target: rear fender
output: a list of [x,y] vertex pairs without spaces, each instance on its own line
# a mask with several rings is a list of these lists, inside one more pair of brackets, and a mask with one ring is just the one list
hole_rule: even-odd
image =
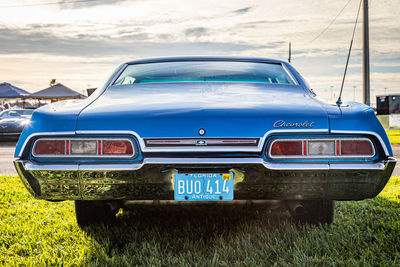
[[349,102],[348,104],[340,107],[341,112],[337,113],[333,113],[329,114],[330,130],[332,134],[346,133],[351,134],[363,134],[373,136],[378,139],[381,144],[386,156],[391,157],[393,156],[392,148],[388,137],[385,130],[376,116],[372,108],[366,105],[360,103],[354,102]]

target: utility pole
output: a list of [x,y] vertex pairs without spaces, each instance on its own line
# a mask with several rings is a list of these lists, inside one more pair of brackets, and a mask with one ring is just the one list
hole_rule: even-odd
[[363,100],[364,104],[368,105],[369,107],[370,103],[370,68],[369,47],[369,26],[368,5],[368,0],[363,0]]
[[291,60],[291,42],[289,42],[289,49],[288,53],[289,51],[288,61],[290,64]]

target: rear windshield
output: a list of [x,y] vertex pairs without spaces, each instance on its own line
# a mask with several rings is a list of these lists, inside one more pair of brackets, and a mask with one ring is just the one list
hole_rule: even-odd
[[180,62],[168,62],[156,63],[136,64],[128,65],[113,85],[123,85],[141,83],[185,82],[253,82],[275,84],[294,84],[292,80],[284,69],[281,64],[246,62],[226,61],[184,61]]

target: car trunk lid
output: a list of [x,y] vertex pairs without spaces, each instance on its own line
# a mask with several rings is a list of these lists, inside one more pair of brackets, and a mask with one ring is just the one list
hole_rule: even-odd
[[127,131],[132,131],[143,138],[150,138],[199,137],[199,129],[205,129],[204,137],[263,137],[269,130],[328,131],[329,127],[328,117],[323,107],[299,86],[291,85],[273,85],[261,83],[195,83],[184,82],[180,83],[160,83],[138,84],[110,87],[95,101],[82,111],[78,118],[77,125],[77,131],[106,131],[110,132]]

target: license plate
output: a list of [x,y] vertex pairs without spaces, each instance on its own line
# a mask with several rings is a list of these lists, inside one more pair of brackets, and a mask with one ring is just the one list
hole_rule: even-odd
[[183,173],[175,172],[174,193],[174,197],[176,201],[233,201],[233,172],[225,173]]

